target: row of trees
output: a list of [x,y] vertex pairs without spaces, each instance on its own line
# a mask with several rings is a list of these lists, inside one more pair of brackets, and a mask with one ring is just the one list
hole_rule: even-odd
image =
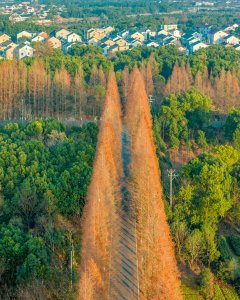
[[[130,173],[128,181],[128,186],[132,223],[136,222],[137,255],[139,279],[140,299],[181,299],[179,276],[174,252],[174,248],[162,201],[162,190],[160,182],[160,174],[151,130],[152,126],[150,108],[147,95],[144,86],[144,81],[139,71],[136,67],[129,77],[130,81],[127,98],[125,119],[125,128],[131,142],[131,151]],[[124,209],[121,205],[123,196],[121,192],[123,171],[121,152],[121,140],[122,132],[120,99],[116,81],[112,73],[109,80],[105,106],[103,111],[92,180],[89,188],[83,223],[83,235],[82,256],[80,280],[79,299],[109,299],[118,292],[114,283],[119,274],[120,267],[116,264],[123,264],[117,258],[120,239],[120,219]]]
[[165,86],[165,93],[166,95],[182,93],[188,90],[193,87],[197,89],[203,94],[213,99],[213,102],[216,108],[223,111],[231,107],[239,105],[240,93],[240,85],[239,76],[235,70],[231,71],[230,70],[226,71],[222,69],[219,75],[215,76],[209,73],[207,68],[205,67],[203,71],[198,71],[195,77],[193,77],[190,65],[186,64],[179,65],[177,62],[174,66],[173,71],[167,82]]
[[121,112],[120,99],[114,72],[110,74],[105,105],[104,107],[98,139],[97,152],[95,160],[92,178],[88,193],[87,202],[85,208],[83,224],[81,274],[79,294],[78,298],[82,300],[93,299],[111,299],[112,293],[112,286],[114,279],[114,266],[116,259],[116,251],[120,234],[119,213],[121,202],[121,197],[119,183],[122,171],[121,156]]
[[38,58],[33,60],[29,67],[21,61],[5,61],[0,64],[0,103],[1,111],[0,118],[3,120],[10,120],[14,119],[21,120],[29,120],[38,118],[55,117],[59,119],[70,117],[80,119],[87,115],[95,116],[100,114],[101,109],[106,90],[106,77],[101,67],[97,68],[94,64],[89,74],[88,86],[86,84],[81,66],[80,65],[73,75],[67,70],[62,61],[54,73],[50,70],[51,66],[42,59]]
[[[126,102],[129,86],[131,80],[129,73],[135,64],[139,65],[145,84],[148,95],[154,95],[158,104],[164,96],[184,92],[193,87],[197,89],[203,94],[212,98],[216,109],[223,111],[230,107],[238,105],[240,96],[239,69],[239,57],[231,49],[227,50],[220,48],[214,48],[187,58],[183,56],[181,57],[175,48],[170,47],[153,50],[146,48],[134,49],[130,52],[125,52],[110,60],[101,55],[97,47],[77,46],[71,50],[71,56],[63,56],[58,50],[43,59],[39,57],[22,61],[1,61],[0,66],[0,118],[4,120],[29,120],[38,118],[53,117],[60,119],[71,117],[78,119],[100,116],[106,92],[106,82],[110,69],[114,65],[123,102]],[[214,53],[220,57],[221,65],[214,61],[212,57]],[[234,60],[236,64],[227,63],[229,59]]]
[[152,123],[150,109],[147,94],[144,87],[144,81],[138,69],[135,69],[131,75],[131,83],[126,106],[126,112],[125,119],[131,141],[131,167],[130,171],[129,188],[132,205],[132,217],[136,219],[138,252],[139,286],[140,284],[140,299],[181,299],[179,275],[175,258],[174,247],[171,237],[169,226],[166,218],[162,196],[162,188],[160,182],[160,173],[152,133]]

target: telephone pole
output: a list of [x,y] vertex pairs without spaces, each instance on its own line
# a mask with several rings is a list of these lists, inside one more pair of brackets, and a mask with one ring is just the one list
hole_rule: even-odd
[[70,243],[70,286],[72,291],[73,281],[73,267],[74,251],[74,247],[72,234],[71,232]]
[[173,208],[173,180],[179,175],[175,174],[175,171],[177,170],[175,170],[171,168],[172,169],[168,170],[168,174],[170,181],[170,199],[169,197],[170,201],[170,207]]

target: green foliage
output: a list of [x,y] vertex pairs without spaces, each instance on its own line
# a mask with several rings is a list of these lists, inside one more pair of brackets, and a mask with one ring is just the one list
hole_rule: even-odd
[[225,281],[230,283],[234,281],[239,278],[240,278],[240,273],[239,264],[237,260],[233,257],[232,259],[224,262],[222,263],[221,261],[218,273],[219,278],[220,278]]
[[239,300],[239,297],[234,289],[230,287],[222,287],[222,291],[226,300]]
[[184,285],[182,285],[181,290],[182,290],[182,294],[184,298],[184,300],[203,300],[203,297],[198,293],[197,293],[195,289],[188,287]]
[[205,259],[209,262],[216,260],[219,256],[215,237],[219,220],[224,217],[233,205],[232,192],[232,185],[233,179],[231,175],[232,166],[238,161],[238,154],[236,150],[230,146],[217,146],[208,154],[203,154],[198,157],[182,168],[182,179],[186,183],[182,186],[181,186],[178,194],[173,216],[174,220],[186,221],[189,227],[197,227],[202,232],[203,242],[203,247],[200,247],[204,250],[203,261]]
[[225,300],[225,298],[219,285],[220,284],[215,284],[214,287],[214,295],[213,300]]
[[231,251],[230,252],[229,246],[227,242],[227,240],[225,236],[220,236],[219,239],[219,246],[218,246],[219,248],[221,259],[224,261],[230,260],[232,258]]
[[197,133],[197,137],[196,141],[199,146],[204,150],[206,150],[208,148],[208,144],[206,139],[205,132],[201,130],[198,130]]
[[232,248],[236,254],[236,255],[240,256],[240,237],[235,235],[232,235],[228,237],[229,242]]
[[199,134],[198,141],[203,147],[207,147],[207,143],[205,137],[204,132],[198,130],[209,124],[210,119],[212,106],[211,105],[211,99],[207,97],[202,95],[197,90],[192,89],[182,95],[173,95],[164,99],[161,105],[160,109],[160,113],[155,117],[154,122],[158,123],[157,130],[155,134],[159,140],[162,134],[164,141],[170,145],[170,147],[177,148],[179,147],[180,141],[189,142],[190,138],[195,132]]
[[[237,128],[239,123],[240,123],[240,109],[233,109],[228,116],[225,125],[225,134],[226,138],[230,140],[231,141],[233,140],[234,134]],[[235,138],[237,139],[238,137],[236,136]]]
[[238,124],[236,129],[234,133],[233,134],[233,144],[235,148],[239,151],[240,151],[240,124]]
[[204,244],[202,232],[198,229],[195,229],[188,235],[185,241],[186,257],[186,259],[189,263],[191,265],[198,262],[200,258],[204,251]]
[[202,293],[205,297],[206,299],[210,299],[213,297],[214,293],[214,277],[209,268],[205,268],[201,273],[200,278],[200,284]]
[[[97,139],[98,127],[92,123],[86,124],[79,128],[68,129],[61,123],[52,119],[33,121],[27,124],[9,123],[0,129],[0,185],[1,189],[0,202],[0,248],[1,270],[0,298],[5,296],[1,294],[2,281],[8,287],[30,284],[36,280],[40,280],[48,288],[63,284],[65,288],[58,291],[57,299],[67,299],[65,293],[68,289],[65,285],[69,282],[68,277],[69,264],[68,260],[70,244],[69,240],[70,232],[73,236],[75,249],[80,247],[79,234],[74,236],[77,229],[71,224],[80,217],[92,171],[92,167]],[[78,250],[75,258],[79,259]]]
[[42,134],[43,133],[43,129],[42,122],[38,121],[34,121],[27,125],[26,130],[25,128],[25,133],[30,136],[36,137]]

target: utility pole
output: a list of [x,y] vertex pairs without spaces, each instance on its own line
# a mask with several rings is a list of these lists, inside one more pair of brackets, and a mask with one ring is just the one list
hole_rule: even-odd
[[172,169],[168,170],[168,174],[170,181],[170,207],[173,208],[173,180],[179,175],[175,174],[175,170],[171,168]]
[[70,254],[70,283],[71,289],[72,291],[73,281],[73,266],[74,252],[74,248],[72,235],[71,233],[70,242],[70,248],[71,246]]

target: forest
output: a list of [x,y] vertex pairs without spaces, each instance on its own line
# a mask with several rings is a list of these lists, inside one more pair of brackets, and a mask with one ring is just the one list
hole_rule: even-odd
[[[136,218],[136,237],[140,243],[139,256],[146,259],[140,267],[140,273],[150,277],[149,269],[153,269],[157,281],[160,264],[169,263],[174,274],[181,273],[181,289],[184,299],[239,299],[240,289],[240,207],[239,203],[240,179],[240,106],[240,53],[231,49],[219,46],[210,47],[187,57],[178,52],[174,46],[154,50],[143,47],[120,53],[110,59],[105,58],[98,47],[76,46],[67,57],[60,52],[42,48],[38,49],[38,57],[21,61],[0,61],[0,144],[0,261],[0,299],[35,299],[40,296],[44,299],[75,299],[79,289],[79,276],[91,290],[90,273],[79,274],[83,259],[90,261],[88,271],[94,273],[100,296],[105,294],[108,276],[101,278],[105,265],[100,264],[103,257],[109,261],[109,243],[103,243],[104,232],[115,248],[119,240],[111,240],[109,231],[119,232],[117,196],[120,192],[118,182],[124,172],[120,156],[122,122],[127,126],[133,145],[131,177],[138,178],[133,182],[126,180],[126,187],[129,191],[133,204],[129,209]],[[153,240],[157,235],[148,213],[160,205],[155,217],[169,222],[156,224],[171,234],[175,245],[176,266],[171,254],[166,262],[157,256],[165,251]],[[154,295],[164,292],[156,290],[150,278],[143,286],[143,295]],[[174,169],[177,175],[173,182],[173,201],[170,206],[168,170]],[[106,191],[111,195],[100,207],[84,203],[94,203],[93,199],[104,199]],[[151,246],[151,253],[159,260],[159,265],[152,266],[147,245]],[[95,241],[102,251],[94,253],[92,245]],[[167,238],[163,242],[168,244],[169,253],[174,253],[171,243]],[[151,113],[146,103],[151,94]],[[110,104],[110,99],[115,99],[115,111]],[[155,199],[156,194],[161,196],[161,205]],[[106,156],[99,155],[99,149],[104,149]],[[150,157],[148,167],[144,164],[146,157]],[[156,178],[161,176],[162,190]],[[144,232],[141,226],[142,222],[148,226]],[[146,243],[149,231],[153,238]],[[147,198],[154,199],[147,206]],[[101,124],[105,124],[108,130],[103,130]],[[94,239],[81,239],[86,235]],[[176,285],[176,296],[179,284],[177,280]],[[108,274],[113,271],[108,265]],[[148,176],[154,169],[154,176]],[[154,192],[148,186],[154,186]]]
[[38,57],[21,61],[10,61],[4,60],[0,62],[0,105],[1,109],[0,114],[1,120],[30,120],[42,117],[54,117],[61,121],[70,117],[79,120],[91,119],[100,117],[106,93],[106,84],[109,71],[114,67],[122,98],[126,99],[129,74],[136,64],[138,65],[144,79],[148,95],[154,95],[155,103],[154,107],[158,110],[163,98],[172,94],[182,93],[192,88],[196,89],[206,96],[211,98],[216,111],[223,113],[233,106],[237,106],[240,93],[240,86],[239,82],[240,74],[240,52],[221,46],[212,46],[188,57],[183,55],[173,46],[165,48],[161,47],[155,50],[144,47],[136,48],[131,51],[121,52],[111,59],[104,57],[98,47],[88,46],[76,46],[71,49],[70,55],[65,56],[59,51],[53,51],[40,45],[36,50]]
[[[0,126],[0,153],[1,158],[0,165],[1,174],[0,227],[0,299],[7,299],[71,299],[71,282],[76,281],[77,267],[80,258],[79,251],[81,243],[79,221],[84,206],[86,193],[92,172],[92,167],[97,139],[98,129],[94,123],[88,123],[81,127],[66,128],[62,123],[52,119],[47,119],[29,122],[9,123]],[[73,243],[75,254],[71,267],[70,258]]]

